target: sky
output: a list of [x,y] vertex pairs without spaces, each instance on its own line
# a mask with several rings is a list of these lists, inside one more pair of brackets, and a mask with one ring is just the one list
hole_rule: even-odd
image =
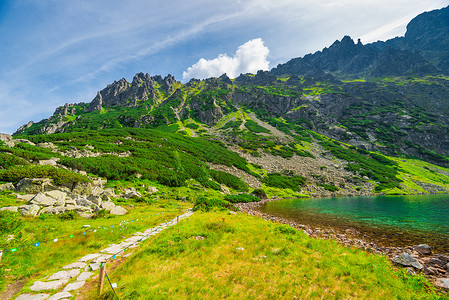
[[254,73],[258,70],[268,70],[293,58],[318,51],[347,35],[366,43],[404,35],[407,23],[418,14],[449,5],[449,0],[262,0],[194,0],[190,1],[174,0],[169,1],[137,0],[120,1],[116,0],[0,0],[0,133],[13,133],[17,128],[31,120],[37,122],[52,115],[56,108],[67,103],[91,102],[97,91],[122,78],[131,81],[135,74],[140,72],[165,76],[172,73],[179,81],[186,82],[193,77],[201,79],[226,73],[232,78],[242,73]]

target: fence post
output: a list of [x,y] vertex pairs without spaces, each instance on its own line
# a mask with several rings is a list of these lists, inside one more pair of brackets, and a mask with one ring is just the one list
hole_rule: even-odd
[[105,262],[101,263],[99,278],[98,295],[100,295],[101,294],[104,282],[105,273],[106,263],[107,262]]

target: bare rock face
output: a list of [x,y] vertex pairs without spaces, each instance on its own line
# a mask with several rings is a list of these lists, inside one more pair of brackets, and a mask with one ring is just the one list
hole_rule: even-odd
[[0,191],[7,190],[14,190],[15,188],[13,184],[11,183],[7,183],[3,184],[0,184]]
[[46,207],[52,206],[56,203],[56,199],[53,198],[46,195],[42,193],[38,193],[36,196],[31,199],[29,203],[32,204],[33,204]]
[[25,178],[20,181],[19,182],[16,187],[16,191],[18,192],[30,194],[36,194],[47,191],[56,189],[54,187],[52,179],[44,178]]
[[12,136],[8,134],[0,133],[0,141],[6,142],[10,142],[12,140]]

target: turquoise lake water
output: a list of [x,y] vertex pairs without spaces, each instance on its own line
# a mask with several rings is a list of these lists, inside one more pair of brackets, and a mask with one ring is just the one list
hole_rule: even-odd
[[363,197],[348,197],[305,199],[285,199],[265,203],[259,210],[274,215],[295,220],[300,223],[317,227],[330,227],[342,229],[355,228],[364,233],[374,233],[378,239],[396,240],[401,244],[425,242],[437,244],[439,248],[449,247],[449,195],[419,195],[417,196],[385,196]]

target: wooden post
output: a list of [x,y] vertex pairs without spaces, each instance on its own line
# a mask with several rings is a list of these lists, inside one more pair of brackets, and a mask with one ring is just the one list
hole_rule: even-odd
[[100,295],[101,294],[104,282],[105,273],[106,263],[107,262],[105,262],[101,263],[99,278],[98,295]]

